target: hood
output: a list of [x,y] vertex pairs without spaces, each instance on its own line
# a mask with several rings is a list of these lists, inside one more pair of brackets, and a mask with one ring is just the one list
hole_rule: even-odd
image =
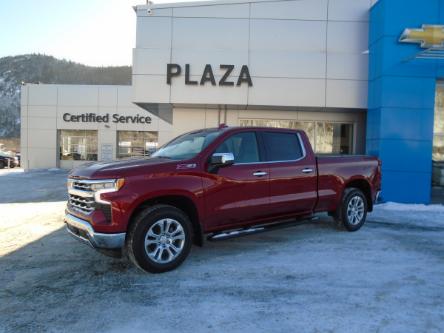
[[152,157],[154,158],[145,158],[104,162],[97,162],[87,163],[75,168],[70,172],[69,177],[91,179],[95,179],[118,178],[132,175],[134,173],[136,176],[141,169],[145,170],[148,167],[154,167],[162,165],[163,168],[166,165],[175,165],[181,162],[164,158]]

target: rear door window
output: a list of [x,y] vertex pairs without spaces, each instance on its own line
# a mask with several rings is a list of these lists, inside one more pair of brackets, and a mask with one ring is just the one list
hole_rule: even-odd
[[290,161],[299,159],[303,157],[303,150],[299,138],[297,134],[290,133],[270,132],[262,132],[262,136],[265,148],[266,154],[266,161]]

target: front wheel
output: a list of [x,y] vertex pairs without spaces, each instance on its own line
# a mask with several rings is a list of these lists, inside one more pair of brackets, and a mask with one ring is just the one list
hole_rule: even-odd
[[341,204],[339,208],[335,213],[334,217],[339,227],[347,230],[348,231],[356,231],[360,229],[365,222],[367,214],[368,206],[366,198],[362,192],[362,191],[356,188],[349,188],[345,189],[343,197]]
[[187,215],[180,210],[172,206],[166,205],[155,205],[144,210],[137,216],[129,230],[126,242],[126,249],[130,260],[138,267],[145,271],[153,273],[160,273],[172,270],[179,266],[189,254],[192,243],[192,228],[191,223]]

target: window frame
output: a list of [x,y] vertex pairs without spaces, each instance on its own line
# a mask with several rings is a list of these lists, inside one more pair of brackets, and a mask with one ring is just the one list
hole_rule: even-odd
[[[276,131],[270,130],[265,130],[260,132],[261,139],[261,143],[265,154],[264,155],[264,163],[280,163],[297,162],[302,160],[306,158],[307,154],[306,149],[299,131],[298,132]],[[296,159],[284,160],[272,160],[268,161],[266,160],[268,157],[268,153],[266,149],[265,140],[263,133],[284,134],[290,134],[296,136],[297,139],[302,153],[302,156]]]
[[264,156],[265,156],[263,147],[259,133],[255,130],[247,130],[245,131],[237,132],[229,135],[219,144],[217,146],[212,152],[209,157],[210,160],[212,155],[216,152],[218,148],[228,140],[237,135],[242,134],[249,133],[253,133],[255,137],[256,141],[257,149],[258,151],[259,161],[255,162],[235,162],[231,165],[242,165],[259,164],[264,163]]
[[[94,130],[86,129],[57,129],[58,143],[58,161],[70,161],[91,162],[95,162],[99,161],[99,142],[98,144],[99,135],[98,130],[92,129]],[[76,146],[78,147],[83,145],[86,149],[85,152],[86,156],[91,155],[95,155],[95,159],[77,159],[71,158],[67,159],[63,158],[62,152],[64,147],[65,147],[64,143],[64,139],[69,137],[80,138],[88,140],[88,138],[95,137],[96,146],[95,144],[95,150],[89,152],[88,147],[92,145],[88,142],[84,144],[71,144],[73,143],[67,144],[69,148]],[[80,132],[84,135],[71,135],[75,132]],[[69,135],[62,135],[65,133],[63,132],[70,133]],[[87,134],[93,134],[92,136]],[[72,154],[72,152],[69,153]]]
[[[239,123],[240,127],[264,127],[272,129],[288,129],[296,131],[305,131],[311,144],[314,153],[316,154],[339,155],[351,155],[356,154],[357,146],[358,143],[357,132],[358,121],[354,120],[341,121],[335,120],[297,120],[290,118],[284,118],[280,119],[272,118],[273,119],[265,118],[240,118]],[[318,147],[319,143],[317,139],[318,131],[318,124],[320,123],[325,124],[329,123],[334,124],[346,125],[350,126],[351,133],[350,138],[350,144],[351,144],[349,153],[332,152],[326,153],[322,153],[318,151]],[[275,126],[269,126],[259,123],[263,121],[268,122],[293,122],[313,125],[313,130],[312,135],[303,128],[299,128]]]
[[[125,141],[121,141],[120,134],[133,132],[138,134],[143,133],[144,136],[146,132],[147,133],[151,134],[156,135],[156,140],[157,146],[156,151],[158,148],[159,136],[159,132],[157,131],[147,131],[127,130],[117,130],[116,133],[116,159],[121,160],[140,158],[144,158],[148,157],[153,153],[149,154],[145,154],[146,148],[146,143],[152,141],[148,141],[144,139],[143,140],[144,147],[140,146],[120,147],[120,143]],[[120,152],[120,148],[127,148],[131,149],[131,153],[134,148],[142,148],[144,152],[144,154],[140,155],[136,155],[132,154],[132,153],[128,156],[121,156]]]

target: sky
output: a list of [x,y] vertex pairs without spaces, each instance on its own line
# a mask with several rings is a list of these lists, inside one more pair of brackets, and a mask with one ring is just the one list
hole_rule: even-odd
[[[136,15],[132,7],[137,4],[145,4],[146,0],[0,0],[0,57],[34,53],[39,53],[51,55],[57,58],[70,60],[91,66],[115,66],[132,64],[132,50],[135,45]],[[156,4],[172,2],[178,2],[173,0],[156,0]]]

